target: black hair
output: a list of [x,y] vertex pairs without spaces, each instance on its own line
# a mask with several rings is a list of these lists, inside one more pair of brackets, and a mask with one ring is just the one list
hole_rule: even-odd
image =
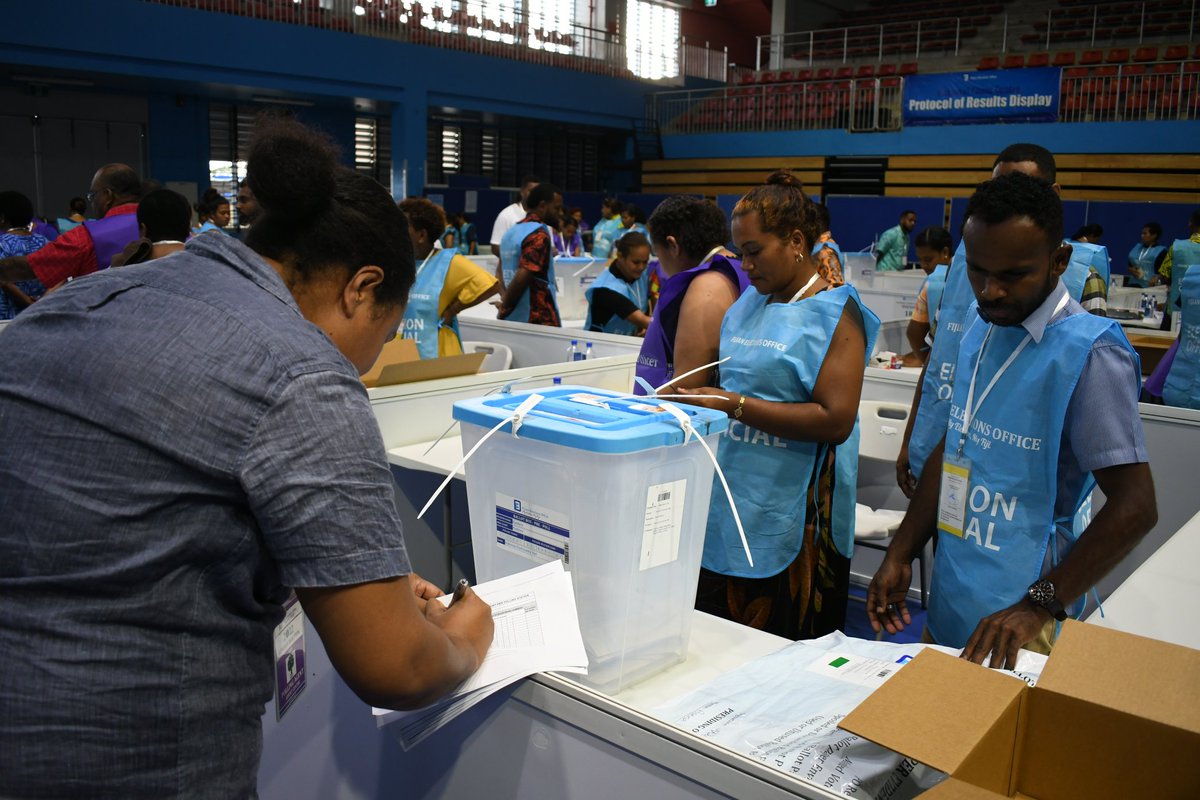
[[683,253],[691,259],[700,259],[715,247],[725,244],[730,239],[724,213],[711,201],[687,195],[676,195],[663,200],[650,216],[646,224],[651,234],[651,240],[665,248],[667,236],[674,237]]
[[939,226],[931,226],[921,231],[916,237],[914,241],[914,247],[926,247],[939,252],[952,249],[952,240],[949,231]]
[[831,230],[831,215],[826,205],[822,202],[812,201],[817,215],[818,224],[822,233]]
[[0,193],[0,212],[9,227],[26,227],[31,223],[34,213],[32,203],[26,195],[16,191],[5,191]]
[[1189,217],[1189,227],[1193,229],[1200,229],[1200,209],[1195,209]]
[[1039,145],[1031,143],[1015,143],[1005,148],[996,158],[993,164],[993,168],[1002,163],[1009,163],[1032,162],[1036,164],[1041,178],[1052,184],[1056,182],[1056,162],[1053,154],[1047,149]]
[[632,248],[643,246],[650,247],[650,243],[647,237],[639,231],[634,231],[625,234],[618,239],[616,243],[616,248],[617,252],[620,257],[627,257]]
[[117,198],[130,197],[141,197],[143,193],[143,183],[137,172],[125,164],[114,163],[101,167],[99,180],[96,185],[97,190],[108,188]]
[[623,213],[629,214],[633,219],[635,223],[640,223],[644,224],[646,220],[645,212],[638,206],[632,203],[626,205],[623,210]]
[[80,215],[86,214],[87,210],[87,203],[85,198],[79,197],[73,197],[69,203],[69,210]]
[[537,175],[531,174],[527,174],[521,178],[520,187],[523,188],[531,183],[539,184],[543,181]]
[[610,210],[612,214],[620,214],[624,208],[624,204],[615,197],[605,197],[602,202],[602,207],[607,206]]
[[1156,240],[1162,237],[1162,227],[1160,223],[1153,221],[1144,224],[1143,227],[1149,230]]
[[166,240],[185,241],[190,231],[192,209],[186,197],[170,189],[157,189],[147,194],[139,203],[136,216],[138,223],[146,227],[146,237],[153,242]]
[[545,202],[553,202],[554,195],[561,195],[561,191],[553,184],[544,182],[539,184],[531,190],[527,198],[525,206],[529,211],[533,211],[538,206]]
[[766,232],[784,239],[788,239],[797,228],[805,239],[809,251],[825,228],[821,228],[816,207],[803,190],[802,182],[788,170],[779,170],[769,175],[764,184],[754,188],[736,203],[732,216],[737,217],[754,212],[759,213],[761,227]]
[[1087,233],[1089,241],[1094,241],[1102,237],[1104,233],[1104,228],[1100,224],[1094,223],[1089,223],[1084,226],[1084,229]]
[[285,263],[304,280],[334,269],[349,277],[366,264],[382,268],[384,279],[375,289],[375,301],[381,304],[404,303],[415,276],[415,263],[407,221],[387,190],[374,180],[339,164],[337,150],[328,138],[290,119],[264,118],[259,121],[248,153],[247,180],[262,211],[245,237],[247,245],[259,254]]
[[907,209],[902,211],[898,218],[902,218],[910,214],[916,216],[916,211],[911,209]]
[[217,190],[213,187],[209,187],[204,193],[200,200],[195,205],[195,210],[201,218],[211,217],[222,205],[229,205],[230,201]]
[[964,230],[968,221],[974,218],[988,225],[994,225],[1018,218],[1028,218],[1045,234],[1048,247],[1055,249],[1062,242],[1063,212],[1061,200],[1050,182],[1018,172],[1013,172],[979,184],[969,201],[964,216]]
[[398,206],[414,229],[425,232],[431,245],[438,241],[441,235],[447,226],[447,220],[442,208],[425,197],[411,197],[400,202]]

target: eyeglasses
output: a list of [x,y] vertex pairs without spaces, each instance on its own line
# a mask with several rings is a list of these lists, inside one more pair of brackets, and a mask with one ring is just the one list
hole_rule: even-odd
[[103,188],[99,190],[92,190],[87,192],[85,196],[86,200],[89,204],[92,203],[99,194],[107,190],[107,188]]

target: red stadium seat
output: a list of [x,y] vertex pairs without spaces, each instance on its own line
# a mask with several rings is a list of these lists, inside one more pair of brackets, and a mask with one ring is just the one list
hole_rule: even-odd
[[[875,76],[875,66],[872,64],[864,64],[859,66],[856,73],[856,77],[861,78],[870,78]],[[1184,56],[1186,56],[1186,47]]]
[[899,74],[903,76],[911,75],[917,73],[919,69],[919,64],[916,62],[905,62],[900,65]]
[[878,73],[880,77],[896,75],[898,71],[896,64],[885,64],[880,67]]
[[1103,63],[1104,54],[1102,50],[1094,49],[1089,50],[1085,50],[1080,57],[1079,62],[1082,65],[1091,65]]
[[1187,59],[1189,49],[1187,45],[1171,45],[1166,48],[1163,58],[1166,61],[1182,61]]
[[849,66],[843,66],[845,67],[838,68],[835,73],[835,77],[840,79],[853,77],[854,72],[854,68]]
[[1053,60],[1053,66],[1060,67],[1070,67],[1074,65],[1076,61],[1076,53],[1073,51],[1061,51],[1056,53]]
[[1049,53],[1045,52],[1038,52],[1030,54],[1026,63],[1027,67],[1045,67],[1049,65]]
[[1114,48],[1109,51],[1104,63],[1113,64],[1122,64],[1128,62],[1130,57],[1130,52],[1128,48]]
[[1158,60],[1158,46],[1140,47],[1135,51],[1133,61],[1142,63],[1151,62]]
[[1024,68],[1025,64],[1025,57],[1021,54],[1010,54],[1005,56],[1002,65],[1002,69]]
[[985,56],[980,59],[977,69],[982,70],[988,70],[997,69],[999,66],[999,58],[996,56]]

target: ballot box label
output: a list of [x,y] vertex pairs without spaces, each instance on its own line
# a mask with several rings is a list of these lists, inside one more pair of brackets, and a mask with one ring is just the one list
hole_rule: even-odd
[[643,571],[678,560],[687,482],[685,478],[674,481],[652,485],[647,490],[639,569]]
[[496,544],[502,550],[519,555],[539,564],[561,559],[565,564],[570,565],[570,524],[567,515],[544,507],[532,504],[523,499],[496,492]]

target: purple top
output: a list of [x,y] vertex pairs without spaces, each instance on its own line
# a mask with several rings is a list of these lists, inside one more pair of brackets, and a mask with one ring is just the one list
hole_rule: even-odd
[[[658,304],[642,345],[635,373],[656,388],[674,376],[674,344],[680,310],[684,296],[692,280],[701,273],[711,269],[719,270],[737,284],[739,296],[749,285],[749,279],[741,269],[739,261],[717,253],[708,261],[690,269],[669,277],[662,283]],[[640,386],[634,386],[634,394],[646,394]]]
[[83,223],[92,238],[97,260],[97,269],[102,270],[110,267],[112,258],[123,250],[131,242],[140,238],[136,214],[118,214],[98,220],[88,220]]
[[1145,382],[1143,387],[1147,394],[1155,398],[1162,399],[1165,381],[1171,369],[1181,339],[1177,338],[1161,359],[1150,376]]

